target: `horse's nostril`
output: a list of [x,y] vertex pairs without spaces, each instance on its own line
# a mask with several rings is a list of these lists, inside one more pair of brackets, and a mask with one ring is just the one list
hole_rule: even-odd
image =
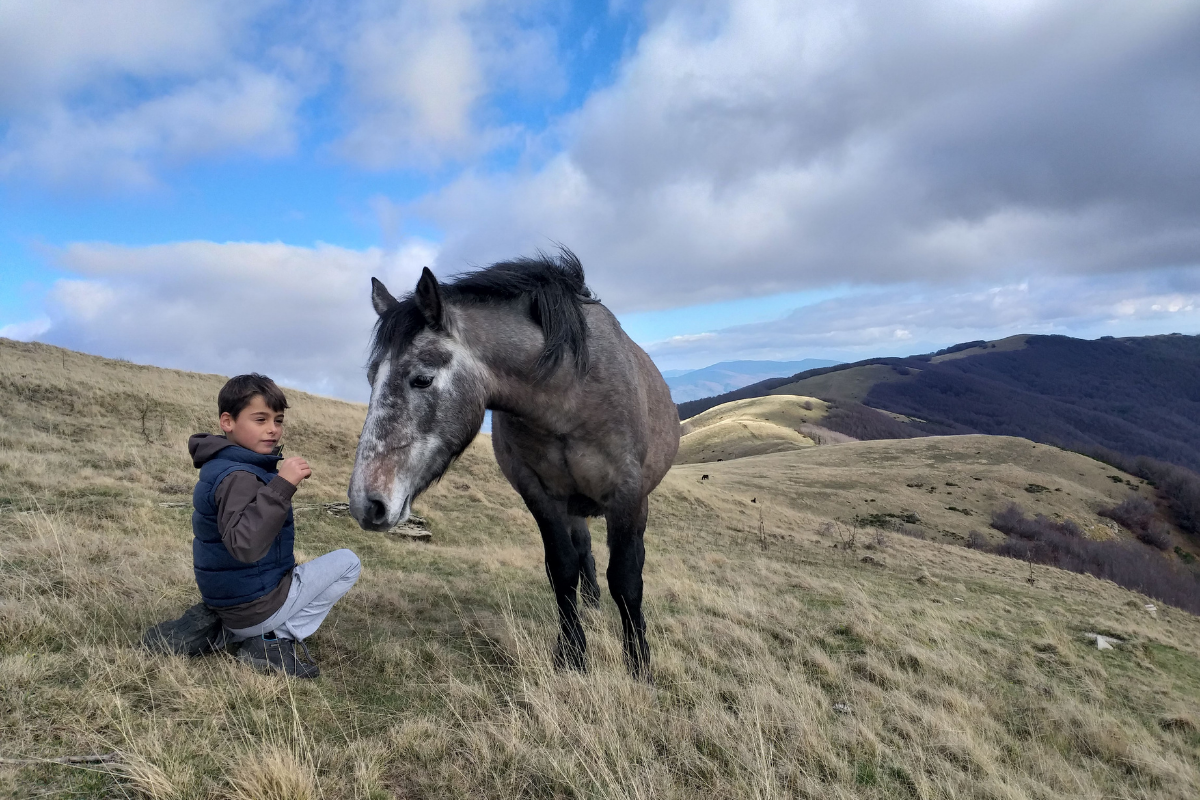
[[368,500],[366,512],[367,521],[373,525],[378,525],[384,523],[387,518],[387,507],[381,500],[372,498]]

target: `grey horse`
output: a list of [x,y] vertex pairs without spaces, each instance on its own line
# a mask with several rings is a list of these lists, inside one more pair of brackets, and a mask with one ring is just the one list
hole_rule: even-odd
[[583,270],[576,256],[564,247],[559,253],[498,263],[441,284],[426,267],[413,293],[398,301],[374,278],[372,301],[378,316],[368,368],[371,397],[349,488],[351,513],[365,530],[386,530],[407,519],[414,498],[439,478],[474,438],[491,409],[493,450],[502,472],[527,505],[541,531],[547,571],[559,609],[560,628],[555,665],[585,671],[586,640],[576,605],[579,583],[585,601],[598,606],[600,598],[586,517],[605,516],[610,554],[607,581],[621,617],[627,666],[636,678],[651,679],[642,605],[648,496],[668,471],[678,449],[680,425],[667,385],[655,365],[585,285]]

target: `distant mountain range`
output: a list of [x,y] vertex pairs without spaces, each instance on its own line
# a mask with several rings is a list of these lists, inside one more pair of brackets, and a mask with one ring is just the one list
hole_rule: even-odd
[[1020,335],[997,341],[971,341],[934,353],[898,358],[878,358],[775,377],[709,397],[679,404],[681,420],[728,401],[774,394],[812,396],[835,403],[824,425],[857,438],[901,438],[934,434],[977,433],[1017,436],[1085,451],[1105,448],[1130,456],[1150,456],[1200,471],[1200,336],[1172,335],[1084,340],[1061,336]]
[[676,404],[727,392],[780,375],[794,374],[812,369],[837,365],[843,362],[819,359],[806,359],[798,361],[765,361],[747,360],[722,362],[694,370],[668,370],[663,373]]

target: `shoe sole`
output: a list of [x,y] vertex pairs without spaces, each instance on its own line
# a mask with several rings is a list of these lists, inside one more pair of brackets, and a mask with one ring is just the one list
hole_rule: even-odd
[[[235,658],[240,661],[263,673],[275,672],[287,675],[289,674],[281,667],[272,663],[266,659],[261,659],[250,656],[244,655],[239,651]],[[313,674],[291,674],[290,677],[305,680],[316,679],[320,674],[319,667],[313,666]]]

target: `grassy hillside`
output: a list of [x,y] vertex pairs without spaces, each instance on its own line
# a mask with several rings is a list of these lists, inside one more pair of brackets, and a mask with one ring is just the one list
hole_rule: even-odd
[[842,399],[861,402],[877,383],[910,380],[915,377],[915,371],[910,370],[898,371],[891,366],[878,364],[868,364],[846,369],[835,369],[797,381],[785,384],[770,391],[771,395],[800,395],[834,399]]
[[706,463],[814,446],[814,440],[801,430],[821,420],[827,409],[827,404],[814,398],[790,396],[781,398],[768,397],[735,402],[716,407],[682,423],[680,447],[675,464]]
[[[859,439],[872,425],[863,423],[864,408],[852,406],[860,404],[914,421],[907,435],[978,433],[1015,436],[1091,452],[1106,449],[1127,456],[1148,456],[1200,471],[1200,336],[1175,335],[1081,340],[1063,336],[1015,336],[992,342],[967,342],[935,353],[899,358],[878,358],[766,380],[735,391],[678,405],[682,419],[723,403],[774,394],[812,395],[854,409],[847,420],[833,413],[825,424]],[[903,435],[895,426],[884,426],[886,439]]]
[[1097,509],[1114,505],[1132,492],[1150,494],[1143,482],[1129,477],[1130,484],[1114,482],[1113,477],[1127,478],[1106,465],[1080,455],[1010,437],[958,436],[857,442],[735,460],[720,465],[676,466],[672,476],[698,479],[701,473],[711,474],[706,484],[775,507],[802,509],[823,520],[852,520],[908,522],[930,538],[961,543],[972,529],[1000,540],[1001,536],[987,527],[991,512],[1015,501],[1033,513],[1075,521],[1091,538],[1104,539],[1127,535],[1112,521],[1096,514]]
[[[193,474],[183,448],[190,431],[208,428],[220,378],[152,369],[0,340],[0,758],[43,758],[115,751],[119,760],[99,767],[0,763],[0,792],[12,796],[311,798],[462,797],[710,797],[917,798],[1192,797],[1200,788],[1200,619],[1168,607],[1148,614],[1145,598],[1086,576],[1037,567],[1031,585],[1026,564],[940,543],[866,531],[847,549],[843,521],[867,511],[912,508],[932,530],[960,531],[969,518],[938,505],[980,509],[1032,482],[1047,486],[1027,506],[1076,516],[1124,491],[1091,462],[1018,440],[948,439],[843,444],[675,468],[652,497],[647,537],[646,602],[657,685],[633,684],[622,667],[617,614],[610,599],[587,622],[592,669],[588,675],[557,674],[548,668],[556,625],[533,521],[500,476],[484,436],[416,507],[432,524],[429,544],[368,532],[313,505],[342,498],[363,407],[290,392],[288,448],[312,461],[316,477],[297,494],[297,545],[306,557],[346,545],[362,556],[364,575],[310,642],[324,674],[309,684],[258,675],[223,655],[194,660],[154,658],[134,645],[144,628],[195,603],[186,496]],[[1121,637],[1115,650],[1096,651],[1088,632]],[[607,560],[602,522],[594,527],[600,571]],[[931,495],[905,483],[944,484]]]

